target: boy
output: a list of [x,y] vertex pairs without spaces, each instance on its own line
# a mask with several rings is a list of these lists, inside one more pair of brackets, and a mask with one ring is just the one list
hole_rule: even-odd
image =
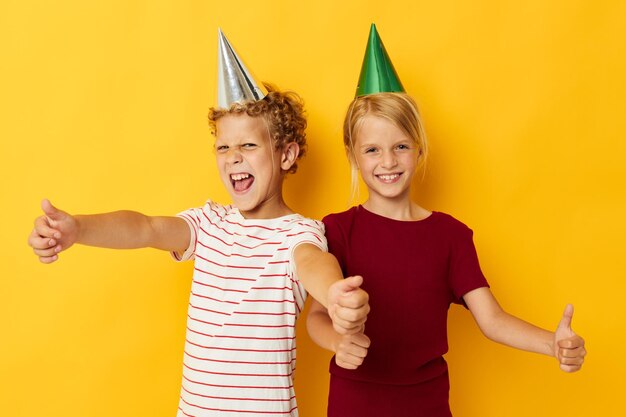
[[335,258],[327,253],[322,224],[293,213],[283,199],[282,186],[285,176],[297,169],[297,161],[304,151],[306,122],[301,101],[296,94],[276,91],[268,85],[265,90],[256,83],[220,31],[220,73],[218,108],[211,109],[209,120],[216,138],[215,147],[219,174],[232,199],[233,205],[225,206],[209,201],[202,207],[185,211],[174,217],[153,217],[129,211],[82,216],[74,216],[56,208],[47,200],[42,201],[43,216],[36,219],[29,241],[39,259],[46,264],[56,261],[60,252],[77,243],[94,246],[123,249],[149,247],[170,251],[177,260],[196,259],[189,306],[179,416],[236,415],[298,415],[293,385],[295,365],[295,322],[303,307],[307,291],[329,310],[336,330],[347,335],[361,330],[369,308],[367,294],[360,289],[361,277],[351,277],[344,280]]

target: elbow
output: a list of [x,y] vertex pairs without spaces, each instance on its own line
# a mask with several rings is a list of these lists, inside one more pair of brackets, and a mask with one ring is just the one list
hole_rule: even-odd
[[481,331],[484,336],[489,340],[495,342],[499,342],[498,337],[498,332],[491,328],[484,328],[486,329],[481,328]]
[[478,326],[484,336],[489,340],[500,343],[501,341],[502,335],[506,330],[506,317],[508,314],[500,308],[492,310],[486,317],[481,317],[481,319],[477,321]]

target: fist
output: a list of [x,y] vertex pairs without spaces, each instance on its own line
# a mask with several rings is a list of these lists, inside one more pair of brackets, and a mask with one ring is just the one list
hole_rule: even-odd
[[335,350],[335,361],[338,366],[347,369],[356,369],[362,364],[367,354],[370,344],[370,340],[363,332],[354,334],[342,336]]
[[39,259],[43,263],[49,264],[57,260],[60,252],[69,248],[75,242],[78,231],[78,226],[74,217],[63,211],[58,209],[51,204],[49,200],[46,199],[41,202],[41,207],[44,214],[35,219],[34,228],[28,239],[28,244],[32,247],[35,254]]
[[368,294],[360,288],[364,278],[357,276],[353,276],[336,282],[331,285],[328,291],[328,312],[333,324],[334,329],[340,334],[354,334],[362,331],[365,322],[370,309],[368,300],[369,298]]
[[554,348],[554,354],[560,364],[560,369],[566,372],[574,372],[580,370],[583,364],[586,352],[584,339],[576,334],[571,327],[571,323],[573,315],[573,306],[569,303],[565,309],[561,320],[555,333]]

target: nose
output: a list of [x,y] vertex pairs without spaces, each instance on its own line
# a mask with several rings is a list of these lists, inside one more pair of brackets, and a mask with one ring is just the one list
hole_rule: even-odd
[[236,164],[242,162],[242,156],[239,147],[232,147],[227,151],[226,158],[226,162],[230,164]]
[[392,168],[397,165],[397,161],[395,155],[392,151],[383,151],[381,158],[381,167],[387,169]]

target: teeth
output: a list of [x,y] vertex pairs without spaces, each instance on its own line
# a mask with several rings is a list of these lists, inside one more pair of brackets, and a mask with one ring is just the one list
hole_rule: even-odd
[[378,177],[385,181],[390,181],[400,176],[398,175],[400,174],[389,174],[385,175],[378,175]]
[[231,179],[235,181],[237,181],[248,178],[250,175],[246,173],[243,173],[239,174],[231,174]]

